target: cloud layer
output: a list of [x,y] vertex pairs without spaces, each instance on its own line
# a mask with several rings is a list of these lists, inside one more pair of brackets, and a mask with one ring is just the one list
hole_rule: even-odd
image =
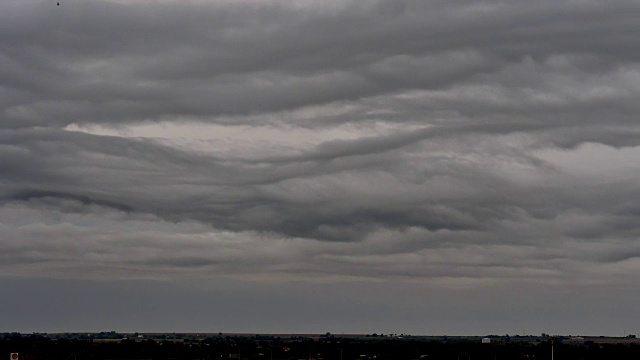
[[60,7],[45,1],[6,2],[0,12],[0,245],[0,269],[5,276],[97,279],[230,278],[258,281],[399,281],[448,288],[522,284],[560,286],[635,287],[640,266],[640,181],[640,102],[640,54],[636,47],[640,6],[635,0],[603,4],[595,1],[393,1],[358,2],[139,2],[65,1]]

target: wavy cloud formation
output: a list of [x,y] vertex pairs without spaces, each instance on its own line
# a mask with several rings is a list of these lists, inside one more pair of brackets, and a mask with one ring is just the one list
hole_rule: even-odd
[[458,1],[230,2],[110,2],[66,1],[59,7],[40,1],[8,2],[0,13],[0,269],[5,276],[97,279],[228,278],[261,281],[396,281],[448,288],[526,284],[533,286],[635,287],[640,266],[640,204],[640,125],[640,54],[636,47],[640,6],[635,0],[606,3],[590,1]]

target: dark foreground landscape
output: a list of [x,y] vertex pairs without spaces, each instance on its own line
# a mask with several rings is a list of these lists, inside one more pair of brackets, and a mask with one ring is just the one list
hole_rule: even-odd
[[318,360],[419,359],[488,360],[551,359],[553,346],[554,360],[578,359],[640,359],[640,344],[634,336],[619,338],[606,337],[536,336],[511,336],[507,335],[479,337],[411,336],[403,334],[333,335],[329,333],[322,335],[262,335],[240,334],[181,334],[173,333],[151,334],[103,332],[101,333],[27,334],[11,333],[0,334],[0,360],[10,360],[12,354],[17,353],[18,360],[107,360],[144,359],[181,360],[245,359],[283,360],[314,359]]

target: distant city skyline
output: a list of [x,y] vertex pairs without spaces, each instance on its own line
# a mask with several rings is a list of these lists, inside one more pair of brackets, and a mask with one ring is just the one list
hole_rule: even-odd
[[487,334],[532,333],[614,335],[639,334],[640,262],[640,54],[637,49],[640,9],[638,1],[449,1],[388,0],[362,1],[230,1],[64,0],[5,0],[0,8],[0,332],[104,331],[183,332]]

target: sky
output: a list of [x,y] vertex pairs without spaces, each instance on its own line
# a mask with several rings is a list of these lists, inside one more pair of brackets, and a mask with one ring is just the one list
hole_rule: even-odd
[[147,1],[60,0],[3,0],[0,4],[0,326],[0,331],[42,332],[85,331],[300,333],[523,334],[623,335],[640,333],[640,279],[640,49],[640,1],[510,1],[378,0],[281,1],[277,0]]

